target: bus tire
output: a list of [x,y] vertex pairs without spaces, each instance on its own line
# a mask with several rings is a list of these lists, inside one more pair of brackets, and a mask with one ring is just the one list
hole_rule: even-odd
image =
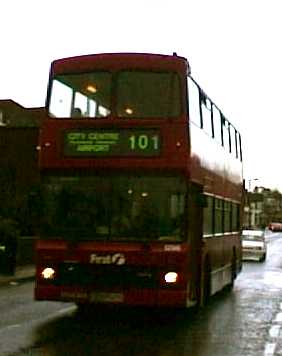
[[202,281],[201,292],[201,306],[203,307],[207,305],[210,299],[211,295],[211,271],[210,264],[208,260],[206,260],[204,264]]
[[237,263],[236,254],[234,250],[233,252],[231,266],[231,278],[230,282],[227,286],[228,291],[229,290],[232,290],[234,286],[234,282],[237,276]]
[[266,259],[266,253],[260,258],[260,262],[264,262]]

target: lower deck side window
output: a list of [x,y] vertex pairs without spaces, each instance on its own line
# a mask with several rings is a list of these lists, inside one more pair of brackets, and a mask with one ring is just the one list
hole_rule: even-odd
[[203,212],[203,235],[210,235],[228,233],[239,231],[240,223],[240,204],[238,203],[232,202],[222,198],[206,195],[206,203]]

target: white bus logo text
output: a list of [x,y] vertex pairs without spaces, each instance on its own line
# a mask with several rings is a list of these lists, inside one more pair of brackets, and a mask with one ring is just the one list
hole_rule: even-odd
[[116,253],[112,255],[109,255],[111,254],[100,256],[102,255],[92,254],[90,256],[90,263],[95,264],[103,264],[108,265],[110,264],[121,265],[125,264],[126,260],[124,255],[120,253]]

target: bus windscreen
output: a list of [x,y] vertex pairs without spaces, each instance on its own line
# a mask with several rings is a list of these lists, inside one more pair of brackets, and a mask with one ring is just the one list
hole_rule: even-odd
[[124,175],[111,177],[101,176],[55,176],[47,177],[43,183],[42,195],[41,228],[41,235],[47,237],[58,237],[75,240],[109,240],[118,241],[122,240],[139,241],[157,240],[162,241],[181,241],[185,235],[184,219],[187,188],[182,177],[162,177],[130,176]]

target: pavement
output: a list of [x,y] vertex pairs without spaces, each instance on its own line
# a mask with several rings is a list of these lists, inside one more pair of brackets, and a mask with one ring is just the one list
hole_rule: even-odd
[[25,266],[20,266],[16,267],[16,270],[14,275],[10,275],[2,274],[0,270],[0,286],[5,284],[14,283],[20,283],[18,282],[33,280],[35,277],[35,266],[33,265],[23,265]]

